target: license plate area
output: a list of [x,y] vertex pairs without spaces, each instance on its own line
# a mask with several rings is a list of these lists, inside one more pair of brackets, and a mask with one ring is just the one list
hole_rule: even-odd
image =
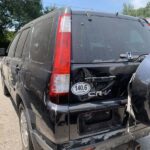
[[102,132],[108,131],[115,130],[113,129],[120,128],[122,126],[122,122],[123,118],[124,108],[115,108],[117,109],[113,109],[98,111],[90,112],[81,114],[78,119],[78,125],[79,133],[80,135],[87,134],[95,132],[99,132],[104,131]]

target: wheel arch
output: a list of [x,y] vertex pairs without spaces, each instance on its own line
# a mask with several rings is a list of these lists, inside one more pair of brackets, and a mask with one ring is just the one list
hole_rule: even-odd
[[[16,95],[16,103],[18,110],[19,111],[19,107],[21,103],[22,104],[26,111],[26,114],[28,126],[30,131],[32,131],[33,127],[32,125],[32,121],[33,117],[32,119],[33,115],[31,113],[32,111],[28,108],[27,104],[23,98],[18,92]],[[31,138],[32,140],[32,136],[31,134]],[[19,113],[21,112],[19,112],[17,112]]]

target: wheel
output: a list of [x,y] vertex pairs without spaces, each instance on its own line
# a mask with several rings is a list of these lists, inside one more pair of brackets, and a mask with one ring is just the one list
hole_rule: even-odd
[[10,96],[10,94],[3,80],[2,81],[3,94],[6,96]]
[[26,114],[26,111],[22,103],[21,103],[19,107],[19,115],[20,127],[20,131],[21,135],[22,143],[23,150],[33,150],[32,142],[31,139],[28,126]]

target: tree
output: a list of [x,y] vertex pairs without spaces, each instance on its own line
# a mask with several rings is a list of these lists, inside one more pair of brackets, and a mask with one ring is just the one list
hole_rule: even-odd
[[5,30],[12,27],[12,26],[17,30],[22,26],[28,22],[42,15],[42,5],[41,0],[7,0],[0,0],[0,34],[4,34]]
[[123,7],[123,14],[132,16],[145,17],[143,18],[150,17],[150,2],[148,2],[146,6],[147,7],[136,9],[130,4],[124,4]]
[[136,16],[136,14],[134,8],[131,4],[123,4],[123,14],[126,15]]
[[[55,6],[43,8],[41,0],[0,0],[0,47],[7,47],[9,43],[13,38],[16,32],[24,25],[30,21],[42,15],[54,10],[56,8]],[[9,29],[12,28],[16,31],[15,32],[11,32],[7,29]]]
[[0,35],[0,48],[3,47],[3,48],[7,48],[9,44],[13,39],[15,35],[15,32],[11,31],[5,31],[4,35]]
[[42,15],[43,13],[43,9],[42,5],[41,0],[0,0],[0,47],[7,47],[9,43],[13,38],[15,34],[15,33],[8,30],[9,29],[13,27],[16,32],[25,24],[34,19]]
[[145,17],[150,17],[150,2],[148,2],[146,6],[144,12],[145,10],[144,15],[145,13]]

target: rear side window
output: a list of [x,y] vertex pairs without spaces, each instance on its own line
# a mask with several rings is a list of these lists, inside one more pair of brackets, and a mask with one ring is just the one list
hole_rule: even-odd
[[47,18],[49,19],[42,20],[36,24],[35,24],[32,36],[31,47],[31,59],[34,61],[44,63],[49,62],[50,58],[50,46],[51,32],[53,20],[52,18]]
[[31,35],[32,31],[30,28],[25,42],[22,54],[22,57],[25,58],[29,57],[29,52],[31,41]]
[[19,39],[16,50],[15,55],[15,57],[19,57],[18,58],[22,56],[22,52],[24,47],[25,42],[27,38],[27,36],[29,32],[29,28],[27,29],[25,29],[22,33]]
[[11,57],[13,57],[15,52],[16,47],[20,34],[18,33],[11,44],[9,48],[8,56]]

